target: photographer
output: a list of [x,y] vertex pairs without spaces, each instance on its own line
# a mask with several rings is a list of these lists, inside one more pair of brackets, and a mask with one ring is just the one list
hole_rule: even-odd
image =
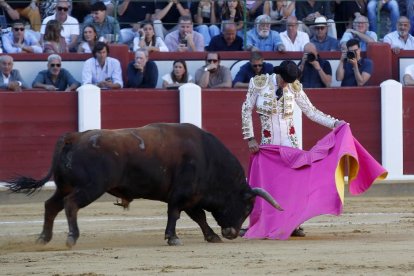
[[338,67],[336,73],[336,80],[341,82],[341,87],[348,86],[361,86],[365,85],[371,76],[373,68],[373,63],[371,59],[365,58],[361,58],[361,51],[358,39],[350,39],[346,44],[347,51],[343,50]]
[[325,88],[331,86],[332,76],[332,70],[331,66],[329,62],[321,58],[318,53],[316,47],[313,43],[307,43],[304,47],[304,54],[300,62],[298,67],[301,71],[301,75],[300,80],[304,88]]

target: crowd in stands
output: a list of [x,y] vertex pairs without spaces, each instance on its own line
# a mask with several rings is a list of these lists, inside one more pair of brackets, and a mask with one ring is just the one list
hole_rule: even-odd
[[[340,63],[335,76],[342,86],[364,85],[372,74],[373,62],[361,56],[361,52],[366,51],[368,43],[379,41],[390,44],[393,52],[398,54],[401,49],[414,50],[413,23],[413,0],[369,0],[343,1],[339,0],[325,1],[305,0],[301,1],[271,0],[262,1],[232,0],[158,0],[151,1],[129,0],[110,1],[34,0],[0,0],[1,52],[6,53],[49,53],[48,68],[33,81],[32,87],[54,90],[73,91],[79,84],[93,83],[104,89],[115,89],[125,87],[148,88],[157,86],[158,70],[156,64],[149,59],[149,52],[206,52],[206,64],[195,73],[194,78],[187,72],[187,66],[184,60],[174,60],[171,73],[162,77],[164,88],[174,87],[187,82],[194,82],[203,87],[246,87],[251,77],[257,74],[271,73],[269,64],[264,62],[260,52],[271,51],[275,52],[298,51],[304,53],[299,65],[302,72],[301,79],[305,87],[330,87],[332,80],[332,69],[329,62],[320,57],[319,51],[342,51]],[[229,68],[220,65],[220,51],[252,51],[251,59],[232,80]],[[69,53],[92,53],[93,57],[84,62],[81,82],[75,81],[68,71],[60,67],[63,62],[58,54]],[[126,44],[135,54],[135,59],[127,67],[127,83],[123,83],[121,66],[118,60],[108,57],[110,43]],[[14,63],[10,55],[1,58],[1,85],[8,84],[12,91],[28,87],[10,67]],[[380,18],[384,12],[391,23],[388,32],[383,36],[379,34]]]

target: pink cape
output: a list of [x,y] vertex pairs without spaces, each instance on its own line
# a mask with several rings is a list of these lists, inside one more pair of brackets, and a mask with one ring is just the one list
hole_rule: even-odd
[[306,151],[289,147],[270,145],[261,146],[259,152],[251,156],[249,170],[249,182],[252,188],[257,187],[263,188],[271,194],[285,211],[278,211],[261,198],[257,198],[251,215],[249,228],[244,237],[250,239],[279,239],[284,240],[289,238],[294,229],[310,218],[324,214],[339,215],[342,211],[344,199],[344,183],[345,169],[349,167],[349,192],[354,195],[365,192],[376,179],[383,179],[387,176],[387,172],[362,146],[353,136],[349,124],[345,124],[332,131],[317,143],[310,151]]

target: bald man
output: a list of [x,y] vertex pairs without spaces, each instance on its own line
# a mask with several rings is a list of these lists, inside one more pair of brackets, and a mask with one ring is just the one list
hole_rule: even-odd
[[319,55],[316,46],[310,42],[304,45],[304,53],[301,61],[298,66],[301,72],[300,80],[304,88],[325,88],[331,86],[332,78],[332,69],[329,61],[322,59]]

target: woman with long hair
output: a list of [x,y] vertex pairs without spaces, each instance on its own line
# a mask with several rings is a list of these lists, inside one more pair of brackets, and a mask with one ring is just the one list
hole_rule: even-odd
[[279,32],[282,32],[286,30],[286,18],[292,14],[295,8],[295,1],[278,0],[274,0],[272,1],[267,1],[264,3],[263,14],[269,15],[271,17],[272,23],[272,30],[275,30]]
[[137,50],[142,48],[147,50],[149,52],[168,52],[169,50],[162,38],[155,35],[154,26],[152,21],[143,21],[141,24],[141,28],[138,32],[140,36],[139,37],[135,37],[133,41],[133,49],[134,53]]
[[170,88],[177,87],[181,86],[181,85],[189,82],[193,82],[193,78],[192,77],[188,72],[187,65],[185,61],[180,59],[181,60],[175,60],[173,63],[173,69],[170,73],[166,74],[162,77],[163,82],[162,84],[163,88]]
[[244,19],[243,12],[242,0],[225,0],[225,1],[222,7],[221,16],[221,22],[224,23],[232,22],[236,23],[237,28],[237,32],[239,36],[243,37],[243,28],[244,24],[243,19]]
[[80,53],[92,53],[92,50],[98,40],[97,33],[95,27],[92,25],[87,25],[83,28],[82,37],[82,42],[79,44],[77,52]]
[[57,54],[69,52],[68,47],[66,43],[65,38],[61,36],[61,34],[62,26],[60,22],[56,20],[51,20],[46,24],[45,33],[43,39],[43,53]]

